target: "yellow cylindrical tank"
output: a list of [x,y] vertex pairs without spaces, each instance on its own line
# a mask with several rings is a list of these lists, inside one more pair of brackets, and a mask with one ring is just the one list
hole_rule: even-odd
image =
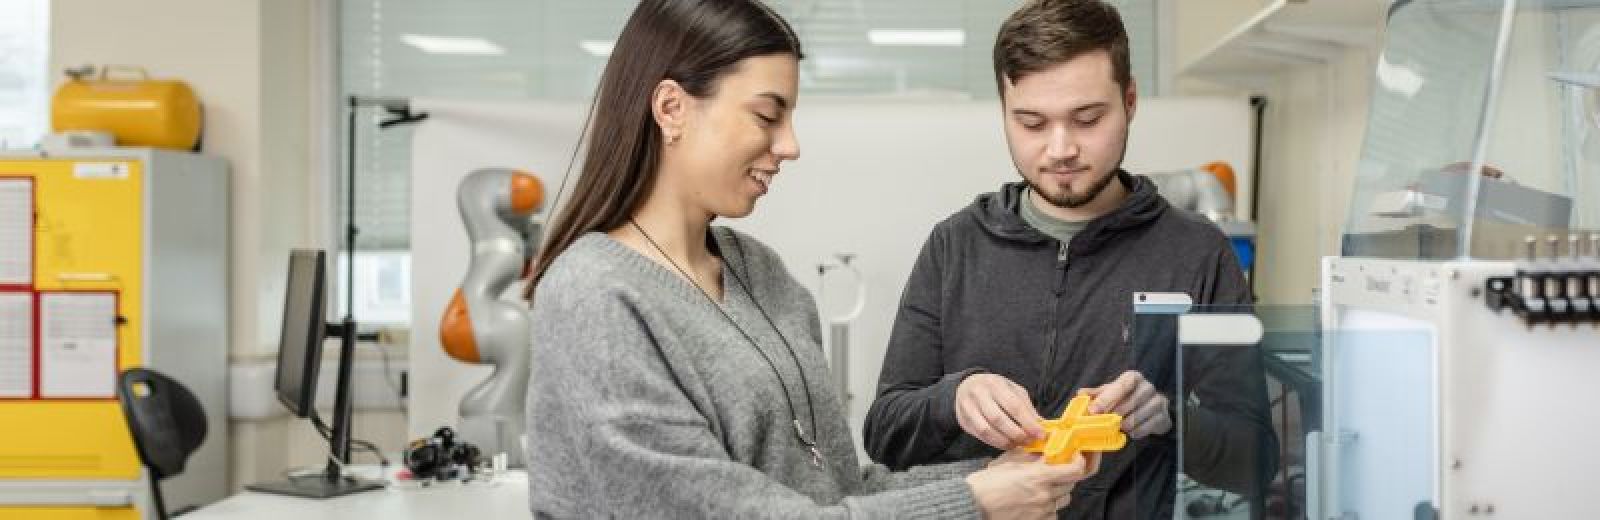
[[[52,104],[52,126],[55,132],[76,131],[106,131],[114,135],[119,146],[162,148],[187,151],[195,149],[201,133],[201,107],[194,93],[186,83],[174,80],[151,80],[142,68],[108,67],[102,69],[98,79],[76,74],[56,91]],[[107,75],[112,69],[137,72],[137,77],[112,78]]]

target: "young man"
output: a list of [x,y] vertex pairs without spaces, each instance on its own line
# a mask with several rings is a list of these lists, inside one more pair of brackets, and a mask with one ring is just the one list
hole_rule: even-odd
[[[1173,320],[1133,323],[1133,292],[1187,292],[1197,304],[1248,304],[1252,301],[1235,255],[1221,232],[1200,217],[1169,207],[1149,180],[1120,170],[1138,94],[1130,70],[1127,36],[1116,9],[1096,0],[1032,0],[1002,25],[993,56],[1010,154],[1024,181],[1004,185],[937,225],[926,242],[905,289],[865,431],[865,444],[872,458],[895,469],[994,454],[1039,438],[1041,415],[1056,415],[1080,392],[1094,396],[1091,413],[1120,413],[1130,444],[1104,458],[1099,476],[1079,484],[1061,518],[1171,518],[1177,470],[1177,414],[1182,413],[1186,430],[1184,473],[1204,483],[1259,498],[1276,453],[1258,352],[1252,347],[1191,349],[1178,367]],[[1183,380],[1182,400],[1174,394],[1180,368]]]

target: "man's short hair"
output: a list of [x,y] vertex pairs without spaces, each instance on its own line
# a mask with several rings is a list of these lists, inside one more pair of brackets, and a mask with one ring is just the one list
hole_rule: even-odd
[[1014,83],[1027,75],[1068,61],[1083,54],[1098,50],[1106,50],[1112,60],[1114,79],[1124,91],[1132,84],[1129,44],[1126,30],[1116,8],[1100,0],[1030,0],[1005,20],[999,31],[992,58],[997,86],[1003,98],[1006,82]]

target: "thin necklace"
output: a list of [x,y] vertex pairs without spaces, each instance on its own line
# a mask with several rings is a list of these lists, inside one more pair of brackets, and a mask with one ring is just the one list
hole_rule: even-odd
[[[724,307],[713,298],[707,289],[691,274],[681,266],[634,220],[630,218],[629,223],[675,269],[694,285],[712,306],[744,337],[767,364],[779,382],[791,415],[792,423],[796,437],[811,453],[813,466],[821,467],[821,455],[816,442],[808,436],[799,419],[797,409],[787,387],[787,383],[771,358],[759,345],[733,318]],[[809,395],[809,386],[804,371],[793,348],[737,273],[731,267],[724,264],[738,285],[751,299],[760,313],[778,336],[793,360],[800,375],[802,387]],[[812,400],[808,398],[807,406],[813,431],[817,424],[815,411]]]

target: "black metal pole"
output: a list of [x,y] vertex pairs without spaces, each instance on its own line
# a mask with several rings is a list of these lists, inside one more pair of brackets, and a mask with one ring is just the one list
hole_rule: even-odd
[[1251,210],[1248,220],[1252,222],[1256,222],[1259,212],[1259,208],[1262,164],[1262,146],[1264,133],[1265,115],[1268,99],[1264,96],[1252,96],[1249,101],[1252,108],[1255,125],[1253,135],[1251,180],[1252,184],[1252,200]]
[[331,481],[339,480],[341,467],[350,462],[350,449],[352,404],[350,384],[357,327],[353,319],[353,279],[354,245],[358,232],[354,219],[356,147],[356,127],[358,107],[356,96],[349,96],[348,104],[346,199],[345,268],[345,286],[346,306],[343,319],[337,328],[340,336],[340,358],[336,384],[335,406],[330,443],[332,452],[325,471],[325,477]]
[[353,320],[353,282],[354,244],[359,231],[355,222],[356,151],[356,126],[358,110],[358,98],[351,95],[348,99],[347,171],[346,188],[346,239],[345,243],[346,271],[345,284],[346,307],[345,319],[347,323]]
[[338,480],[341,476],[340,468],[350,462],[351,417],[352,411],[350,380],[353,363],[352,357],[354,351],[356,325],[350,317],[346,316],[340,327],[340,359],[338,371],[334,416],[331,437],[332,457],[337,460],[329,460],[325,472],[325,477],[329,480]]
[[[349,464],[352,439],[353,399],[351,395],[351,379],[354,351],[358,337],[357,324],[354,319],[354,262],[355,242],[360,231],[355,221],[355,204],[357,152],[356,138],[359,108],[366,103],[358,96],[347,96],[347,151],[345,192],[346,200],[344,249],[345,263],[345,313],[341,322],[327,325],[328,335],[338,335],[340,339],[340,359],[337,376],[333,423],[330,435],[330,457],[324,474],[328,482],[339,482],[342,466]],[[400,118],[383,122],[380,128],[423,121],[429,116],[425,113],[411,113],[408,105],[402,104],[398,107],[379,98],[375,102]],[[365,489],[358,486],[350,491]]]
[[[1255,124],[1253,139],[1251,179],[1252,189],[1251,211],[1248,218],[1251,223],[1258,223],[1260,200],[1260,195],[1262,191],[1262,148],[1266,110],[1268,101],[1266,97],[1257,95],[1250,98]],[[1253,237],[1252,250],[1253,259],[1248,278],[1250,296],[1252,303],[1257,300],[1258,275],[1262,257],[1259,224]]]

